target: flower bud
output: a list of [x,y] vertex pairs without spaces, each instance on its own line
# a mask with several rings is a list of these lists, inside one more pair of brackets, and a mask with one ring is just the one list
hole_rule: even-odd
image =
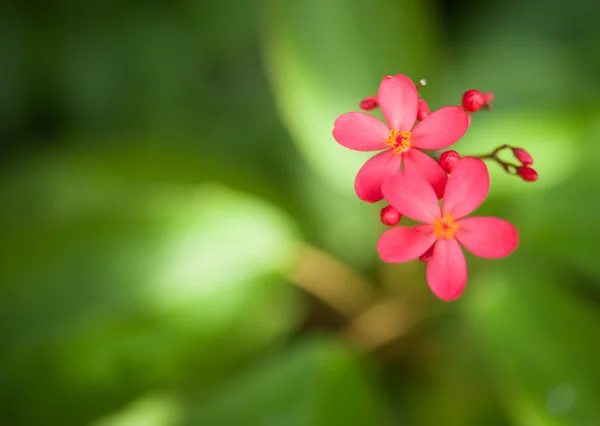
[[482,92],[475,90],[469,90],[464,93],[462,100],[462,105],[465,111],[470,112],[477,112],[480,108],[484,106],[485,102],[485,98]]
[[420,256],[419,255],[419,259],[421,263],[425,263],[433,256],[434,246],[432,245],[427,251]]
[[532,165],[534,161],[532,157],[528,152],[521,148],[514,148],[512,149],[513,153],[519,162],[526,166],[528,165]]
[[368,96],[362,100],[360,104],[360,108],[367,111],[377,108],[379,105],[377,96]]
[[442,168],[449,174],[451,173],[461,159],[460,155],[454,150],[450,150],[442,153],[440,157],[439,163]]
[[417,119],[421,121],[430,115],[430,110],[426,101],[422,99],[419,99],[418,104],[418,106]]
[[533,182],[538,180],[538,173],[532,168],[526,165],[525,165],[518,168],[517,169],[517,175],[518,175],[525,181],[529,182]]
[[484,95],[484,101],[486,105],[489,105],[494,99],[494,94],[491,92],[486,92],[482,95]]
[[380,214],[380,218],[382,223],[387,226],[395,226],[400,222],[401,218],[401,214],[395,209],[390,205],[388,205],[381,210]]

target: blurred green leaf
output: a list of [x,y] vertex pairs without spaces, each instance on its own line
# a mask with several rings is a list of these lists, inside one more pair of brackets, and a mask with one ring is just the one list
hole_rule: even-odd
[[600,349],[596,331],[600,328],[600,317],[591,305],[567,292],[550,268],[541,263],[530,265],[525,259],[504,273],[479,275],[474,279],[464,307],[469,322],[477,337],[489,368],[488,373],[498,384],[501,399],[509,415],[517,425],[574,425],[592,426],[600,416],[600,409],[597,404],[597,390],[600,385],[600,373],[596,367]]
[[[530,249],[545,257],[546,262],[555,266],[558,273],[568,281],[568,286],[579,290],[587,288],[600,297],[600,265],[597,260],[598,231],[597,218],[600,207],[600,199],[595,195],[600,184],[600,170],[597,163],[597,157],[600,152],[596,142],[600,136],[600,120],[594,119],[580,131],[580,136],[583,148],[572,147],[568,149],[563,149],[563,160],[573,171],[549,191],[544,191],[514,200],[520,207],[523,231],[528,233],[531,240]],[[547,172],[549,178],[560,171],[561,164],[557,164],[557,172],[549,168]],[[580,156],[579,162],[568,162],[572,155]]]
[[[503,168],[494,162],[487,161],[492,181],[490,198],[512,196],[523,194],[543,193],[567,180],[570,174],[585,154],[576,148],[581,142],[576,120],[570,115],[544,113],[534,110],[517,111],[509,112],[495,110],[489,113],[484,111],[479,115],[473,117],[473,122],[466,134],[454,148],[464,155],[478,155],[487,154],[503,144],[524,148],[534,157],[535,163],[533,167],[538,171],[540,178],[535,184],[525,183],[517,177],[507,175]],[[502,156],[506,161],[517,163],[508,149]]]
[[[452,34],[455,39],[454,56],[456,67],[455,77],[465,84],[485,90],[497,91],[499,104],[534,105],[541,109],[561,109],[570,113],[573,109],[584,111],[588,105],[595,106],[598,93],[596,78],[600,64],[600,53],[589,47],[591,41],[600,39],[600,30],[596,24],[597,3],[592,0],[578,0],[572,3],[561,1],[532,0],[527,2],[516,0],[505,0],[476,5],[467,5],[456,17],[455,29]],[[545,13],[538,13],[543,8]]]
[[[489,20],[479,15],[467,26],[456,52],[453,73],[449,74],[445,85],[439,85],[444,92],[446,101],[459,104],[463,92],[469,89],[478,89],[484,91],[490,91],[495,94],[493,116],[497,111],[524,110],[524,116],[527,110],[546,111],[572,114],[585,94],[586,76],[578,62],[572,60],[571,53],[565,46],[537,33],[532,33],[529,23],[527,29],[506,31],[507,20],[512,27],[515,18],[513,14],[498,26],[494,26],[494,22],[499,14],[495,14]],[[473,36],[473,25],[482,27],[482,31],[477,37]],[[473,122],[477,122],[481,114],[476,114]],[[511,131],[505,138],[509,139],[514,135]]]
[[[488,362],[481,362],[481,357],[477,350],[472,350],[477,345],[461,317],[460,312],[450,307],[443,306],[445,313],[426,320],[424,324],[426,330],[423,334],[425,340],[420,353],[410,355],[421,361],[419,369],[412,381],[402,381],[401,376],[396,379],[397,386],[401,387],[402,392],[393,406],[402,408],[408,413],[408,418],[412,420],[411,424],[425,425],[442,424],[446,426],[506,426],[508,422],[502,408],[495,399],[495,389],[486,374],[489,369]],[[400,365],[404,370],[414,371],[410,366]],[[431,409],[433,400],[436,408]]]
[[93,422],[92,426],[167,426],[180,424],[182,416],[182,408],[179,399],[167,392],[155,392],[142,396],[115,413],[110,414],[97,421]]
[[322,338],[301,342],[289,350],[257,366],[243,375],[218,389],[194,407],[186,425],[205,425],[234,426],[243,425],[264,426],[286,425],[293,426],[370,426],[382,424],[383,415],[379,391],[368,368],[358,356],[340,343]]
[[290,289],[284,283],[284,275],[296,257],[296,231],[289,219],[274,207],[253,197],[238,193],[218,185],[185,185],[137,183],[105,179],[84,164],[63,170],[61,161],[49,161],[33,168],[22,165],[26,173],[17,173],[2,186],[2,193],[14,203],[9,209],[12,221],[4,221],[0,261],[0,309],[5,320],[0,327],[0,336],[6,348],[0,356],[3,418],[13,424],[81,424],[156,386],[181,382],[199,388],[208,386],[250,360],[251,356],[294,328],[299,312]]

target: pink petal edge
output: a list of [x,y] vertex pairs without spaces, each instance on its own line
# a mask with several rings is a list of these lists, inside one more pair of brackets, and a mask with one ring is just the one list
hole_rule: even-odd
[[377,251],[384,262],[399,263],[410,261],[416,259],[429,249],[435,241],[435,236],[431,225],[420,225],[412,228],[404,227],[398,227],[387,230],[380,238],[377,244]]
[[439,298],[445,301],[457,299],[463,292],[466,286],[467,280],[467,269],[465,257],[458,243],[454,238],[449,239],[440,239],[436,241],[432,257],[428,260],[426,273],[428,284],[434,294]]
[[426,154],[415,148],[409,148],[404,155],[404,168],[405,172],[418,174],[430,184],[434,190],[438,199],[443,197],[448,177],[446,173],[439,164],[439,163]]
[[458,163],[451,174],[446,185],[442,210],[443,214],[450,214],[455,219],[459,219],[471,213],[479,207],[485,199],[489,191],[490,185],[490,179],[488,170],[486,164],[480,159],[469,157],[464,157]]
[[333,134],[334,139],[341,145],[347,148],[358,151],[370,151],[384,149],[386,148],[386,140],[389,135],[389,131],[386,125],[374,116],[359,112],[352,112],[341,115],[335,120]]
[[357,196],[362,200],[366,202],[373,203],[377,202],[383,199],[383,195],[381,190],[382,184],[386,179],[394,173],[399,171],[402,156],[394,154],[392,150],[386,150],[368,159],[357,174],[354,185]]
[[394,174],[382,184],[382,192],[386,200],[398,211],[403,215],[412,219],[425,223],[430,224],[441,215],[440,209],[436,195],[432,187],[419,175],[415,173],[399,172]]
[[455,143],[464,135],[468,128],[469,122],[468,114],[460,107],[456,106],[450,106],[441,108],[435,111],[414,127],[411,138],[411,143],[414,147],[428,150],[443,149]]
[[456,239],[470,252],[479,257],[491,259],[504,257],[509,255],[517,248],[519,241],[518,231],[512,224],[505,220],[492,217],[473,217],[461,219],[457,222],[459,227],[455,234]]
[[384,117],[390,128],[400,131],[410,131],[416,120],[418,109],[418,94],[415,85],[408,77],[399,74],[395,76],[388,76],[383,79],[379,87],[378,94],[379,103]]

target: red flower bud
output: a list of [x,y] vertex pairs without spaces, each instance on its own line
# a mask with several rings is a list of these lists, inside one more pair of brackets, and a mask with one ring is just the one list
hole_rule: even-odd
[[422,99],[419,99],[418,104],[418,106],[417,119],[421,121],[430,115],[430,110],[426,101]]
[[513,153],[519,162],[521,162],[524,166],[530,165],[534,162],[532,157],[528,152],[521,148],[513,148]]
[[461,159],[460,155],[454,150],[450,150],[442,153],[440,157],[439,163],[442,168],[449,174],[451,173]]
[[400,222],[401,218],[401,214],[395,209],[390,205],[388,205],[381,210],[380,214],[380,218],[382,223],[387,226],[395,226]]
[[433,252],[434,246],[432,245],[425,253],[420,256],[419,255],[419,259],[422,263],[426,263],[433,255]]
[[360,104],[360,108],[367,111],[370,110],[377,108],[379,105],[377,96],[368,96],[362,100]]
[[484,100],[486,105],[490,104],[494,99],[494,94],[491,92],[486,92],[482,95],[484,95]]
[[538,180],[538,173],[532,168],[526,165],[517,168],[517,174],[525,181],[529,182],[533,182]]
[[470,112],[477,112],[480,108],[484,106],[485,102],[485,98],[482,92],[475,90],[469,90],[464,93],[462,100],[462,105],[465,111]]

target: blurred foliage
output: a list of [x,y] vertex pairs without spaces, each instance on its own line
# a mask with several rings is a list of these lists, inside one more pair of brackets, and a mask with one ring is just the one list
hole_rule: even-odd
[[[425,2],[410,0],[267,2],[212,1],[138,2],[56,0],[32,3],[12,2],[0,6],[0,234],[0,385],[2,425],[168,426],[173,425],[432,425],[593,426],[599,424],[600,268],[596,259],[599,168],[600,115],[597,76],[600,72],[598,4],[590,0],[559,1]],[[331,137],[332,122],[341,113],[356,110],[360,99],[375,92],[382,76],[397,73],[429,80],[422,93],[433,109],[458,102],[464,90],[476,88],[496,93],[493,111],[478,113],[457,149],[464,154],[484,153],[503,143],[523,146],[535,157],[540,182],[526,185],[491,163],[492,192],[478,213],[508,218],[519,227],[521,246],[511,258],[490,262],[467,255],[471,279],[461,300],[444,305],[428,291],[420,264],[382,265],[374,246],[382,231],[376,206],[358,202],[353,192],[353,177],[368,155],[342,149]],[[332,294],[359,307],[352,315],[318,296]]]

